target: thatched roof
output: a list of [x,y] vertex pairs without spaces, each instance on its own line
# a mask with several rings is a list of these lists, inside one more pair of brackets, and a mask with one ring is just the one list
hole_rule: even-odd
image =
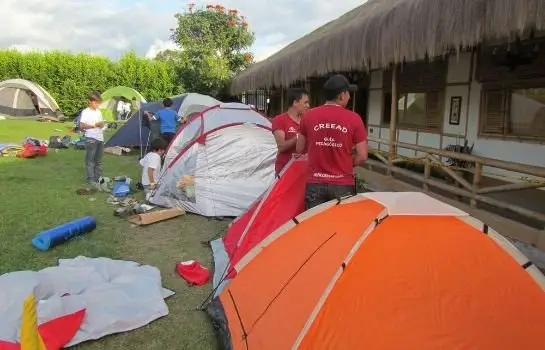
[[443,55],[453,48],[468,47],[475,45],[485,40],[503,38],[523,31],[530,28],[541,30],[545,29],[545,0],[369,0],[362,5],[295,41],[267,59],[253,65],[235,77],[231,86],[232,92],[237,93],[247,90],[277,86],[287,86],[295,81],[336,71],[369,70],[386,67],[392,63],[416,61],[425,58],[426,54],[431,57]]

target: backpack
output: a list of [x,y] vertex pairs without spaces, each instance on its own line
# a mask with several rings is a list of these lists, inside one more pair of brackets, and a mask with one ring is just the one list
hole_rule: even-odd
[[74,126],[73,131],[77,132],[81,131],[80,128],[80,121],[82,113],[84,109],[81,109],[76,116],[75,120],[74,121]]

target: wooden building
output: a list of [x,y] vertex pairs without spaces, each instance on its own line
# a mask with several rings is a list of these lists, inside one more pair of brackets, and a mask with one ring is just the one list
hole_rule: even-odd
[[[545,34],[545,0],[369,0],[362,5],[295,41],[267,59],[255,64],[235,77],[231,86],[232,92],[239,94],[249,90],[266,89],[270,100],[269,116],[284,110],[286,89],[291,86],[305,86],[310,92],[313,106],[322,103],[321,86],[330,74],[343,73],[360,86],[350,107],[361,115],[368,128],[369,144],[374,160],[368,161],[372,168],[420,184],[424,190],[434,189],[448,192],[468,201],[475,207],[479,203],[501,208],[507,212],[528,218],[530,225],[543,227],[545,220],[545,191],[535,190],[545,185]],[[407,170],[407,163],[418,164],[421,173]],[[449,181],[432,176],[436,172],[448,177]]]

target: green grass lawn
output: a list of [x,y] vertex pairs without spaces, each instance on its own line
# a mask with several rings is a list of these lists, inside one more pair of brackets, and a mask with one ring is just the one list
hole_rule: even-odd
[[[134,261],[155,266],[161,270],[164,286],[175,291],[176,295],[168,299],[169,315],[142,328],[79,345],[74,349],[214,349],[217,345],[209,319],[204,312],[194,311],[210,292],[210,283],[204,287],[189,287],[175,272],[175,265],[178,261],[196,259],[210,268],[212,263],[210,249],[199,243],[203,240],[207,240],[226,228],[227,222],[216,221],[193,215],[188,215],[146,227],[134,227],[125,220],[114,216],[113,211],[115,207],[106,203],[107,194],[99,193],[89,196],[77,196],[76,191],[84,182],[84,151],[69,150],[51,150],[47,156],[31,159],[0,157],[0,177],[2,188],[0,192],[1,213],[0,218],[0,240],[2,244],[2,253],[0,261],[0,273],[22,270],[35,270],[55,265],[58,258],[71,258],[81,255],[92,257],[107,257]],[[39,252],[31,244],[32,237],[40,231],[90,214],[97,219],[97,228],[93,232],[65,243],[46,252]],[[72,123],[41,123],[30,121],[0,121],[0,143],[13,142],[20,143],[25,136],[47,139],[52,135],[66,135]],[[136,156],[114,156],[106,154],[104,158],[104,176],[127,175],[135,179],[139,179],[140,171]]]

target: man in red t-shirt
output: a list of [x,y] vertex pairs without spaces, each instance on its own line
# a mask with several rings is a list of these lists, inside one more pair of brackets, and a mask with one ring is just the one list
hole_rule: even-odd
[[309,108],[309,100],[307,92],[303,89],[291,89],[288,93],[288,111],[273,118],[272,125],[273,133],[277,144],[278,150],[275,166],[275,171],[278,176],[282,170],[291,159],[294,152],[302,114]]
[[[334,199],[356,194],[356,185],[352,167],[360,165],[367,159],[367,133],[366,128],[360,116],[346,108],[351,92],[357,91],[357,86],[351,83],[342,75],[334,75],[326,81],[323,88],[326,100],[325,104],[307,111],[301,121],[296,149],[297,153],[308,152],[308,176],[305,199],[307,209]],[[351,153],[355,149],[355,154]]]

